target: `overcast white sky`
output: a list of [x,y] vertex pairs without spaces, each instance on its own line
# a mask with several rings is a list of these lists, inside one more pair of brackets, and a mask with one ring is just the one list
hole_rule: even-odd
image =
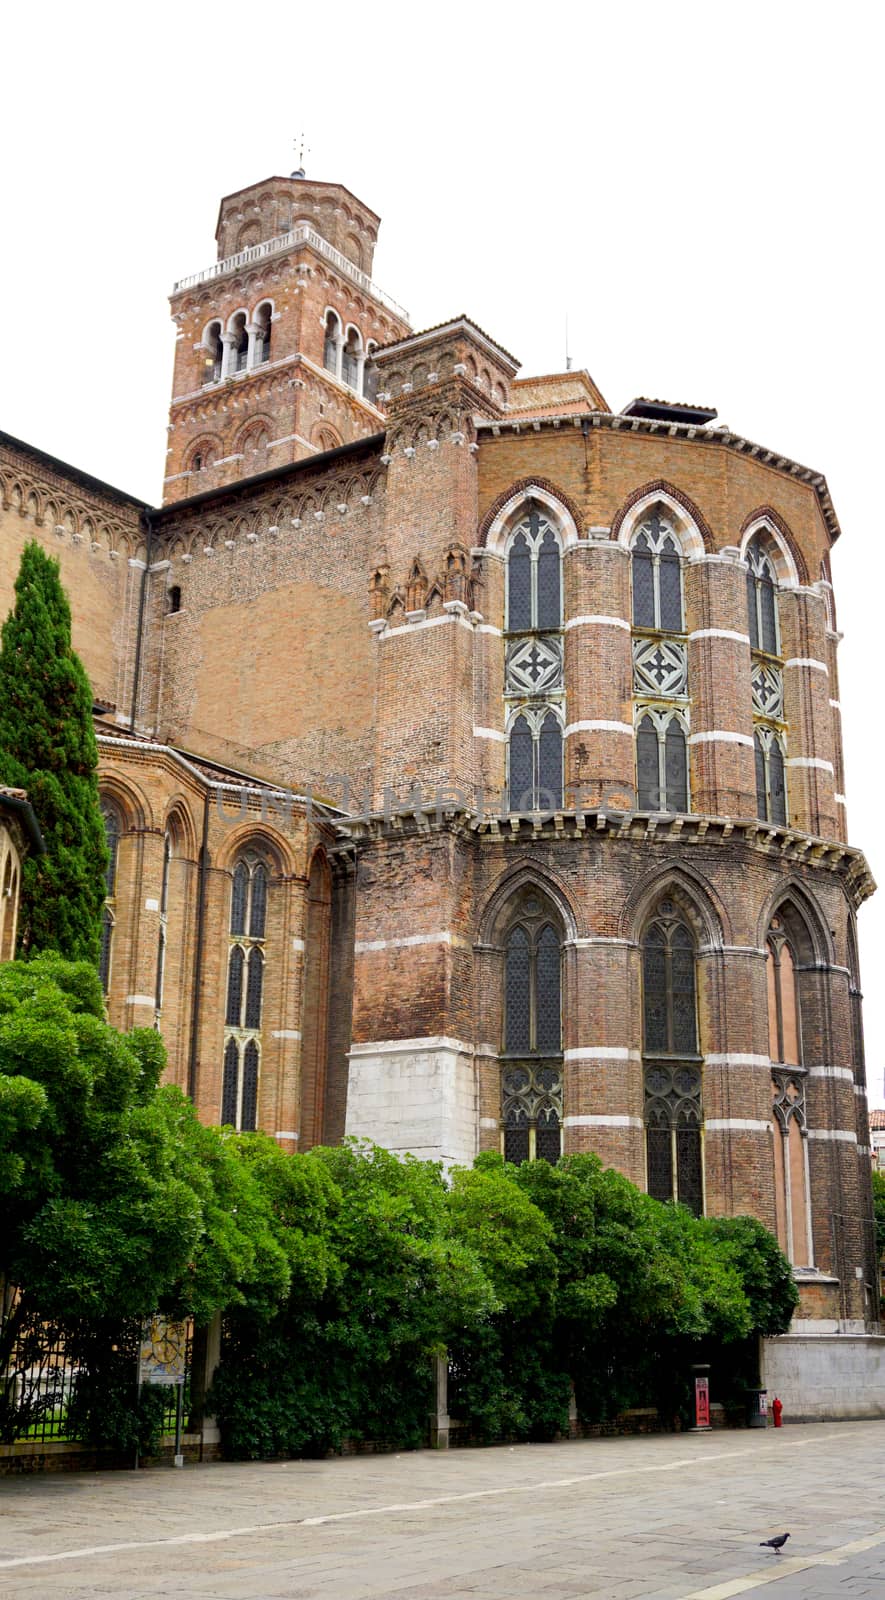
[[883,890],[860,914],[871,1102],[884,1104],[885,1024],[885,854],[877,828],[876,772],[883,776],[881,714],[874,711],[871,640],[883,632],[883,505],[876,421],[882,409],[881,24],[874,8],[857,4],[702,4],[501,3],[284,5],[86,4],[38,9],[5,21],[1,117],[4,223],[1,427],[149,501],[161,498],[173,341],[166,298],[174,279],[211,264],[219,197],[294,164],[293,138],[306,130],[309,176],[344,183],[383,217],[373,276],[424,326],[465,311],[522,360],[524,374],[562,368],[566,314],[574,365],[588,367],[614,410],[638,393],[716,405],[731,428],[826,473],[844,533],[834,552],[851,841],[864,847]]

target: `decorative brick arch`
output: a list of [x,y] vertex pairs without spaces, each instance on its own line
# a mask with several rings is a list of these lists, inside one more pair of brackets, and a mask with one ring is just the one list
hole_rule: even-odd
[[526,856],[515,862],[506,869],[488,894],[477,921],[477,943],[495,947],[503,918],[511,901],[524,889],[534,888],[545,896],[556,909],[561,920],[565,942],[572,942],[578,935],[583,923],[571,891],[562,876],[546,864],[540,865]]
[[529,499],[533,490],[542,490],[556,499],[571,516],[580,539],[585,538],[583,515],[572,498],[551,480],[538,476],[515,480],[499,495],[487,510],[480,524],[477,542],[480,547],[485,547],[489,532],[497,518],[507,505],[521,495]]
[[645,926],[661,899],[672,898],[688,917],[699,943],[718,948],[732,941],[732,931],[728,912],[714,886],[704,874],[685,862],[659,864],[643,875],[634,885],[622,907],[618,932],[635,944],[639,943]]
[[743,522],[740,532],[740,545],[743,552],[746,540],[746,536],[750,529],[756,530],[759,523],[767,523],[783,541],[794,563],[799,584],[806,587],[809,583],[809,573],[804,557],[796,539],[785,520],[775,509],[768,505],[764,505],[755,509]]
[[625,518],[637,503],[654,495],[662,495],[677,503],[696,526],[702,538],[705,551],[711,553],[715,548],[713,536],[706,520],[693,501],[669,481],[661,479],[648,482],[631,492],[618,511],[612,523],[610,536],[613,541],[617,541]]

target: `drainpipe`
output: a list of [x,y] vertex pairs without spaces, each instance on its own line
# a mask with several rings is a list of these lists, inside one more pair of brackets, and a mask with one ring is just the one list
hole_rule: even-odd
[[204,797],[202,836],[198,861],[198,875],[195,944],[192,996],[191,1027],[188,1069],[187,1092],[193,1102],[196,1095],[202,970],[205,924],[206,888],[209,860],[208,841],[210,801],[212,790],[207,786]]
[[136,715],[142,651],[144,614],[153,543],[153,523],[150,511],[146,509],[142,512],[142,526],[146,528],[146,558],[141,580],[137,625],[136,644],[130,720],[130,731],[134,733]]

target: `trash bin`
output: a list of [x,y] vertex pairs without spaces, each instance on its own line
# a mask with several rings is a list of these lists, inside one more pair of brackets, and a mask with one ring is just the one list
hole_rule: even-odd
[[747,1425],[751,1428],[765,1428],[767,1424],[767,1390],[763,1388],[752,1388],[747,1390]]

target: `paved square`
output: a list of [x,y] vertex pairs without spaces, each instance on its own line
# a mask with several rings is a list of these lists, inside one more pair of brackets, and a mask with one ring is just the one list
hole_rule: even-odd
[[[750,1431],[284,1463],[153,1469],[147,1472],[63,1475],[0,1480],[0,1596],[39,1600],[173,1596],[217,1600],[453,1600],[515,1600],[536,1596],[548,1600],[722,1600],[760,1590],[766,1600],[848,1600],[885,1595],[885,1421]],[[788,1529],[792,1535],[784,1555],[760,1548],[759,1541]]]

